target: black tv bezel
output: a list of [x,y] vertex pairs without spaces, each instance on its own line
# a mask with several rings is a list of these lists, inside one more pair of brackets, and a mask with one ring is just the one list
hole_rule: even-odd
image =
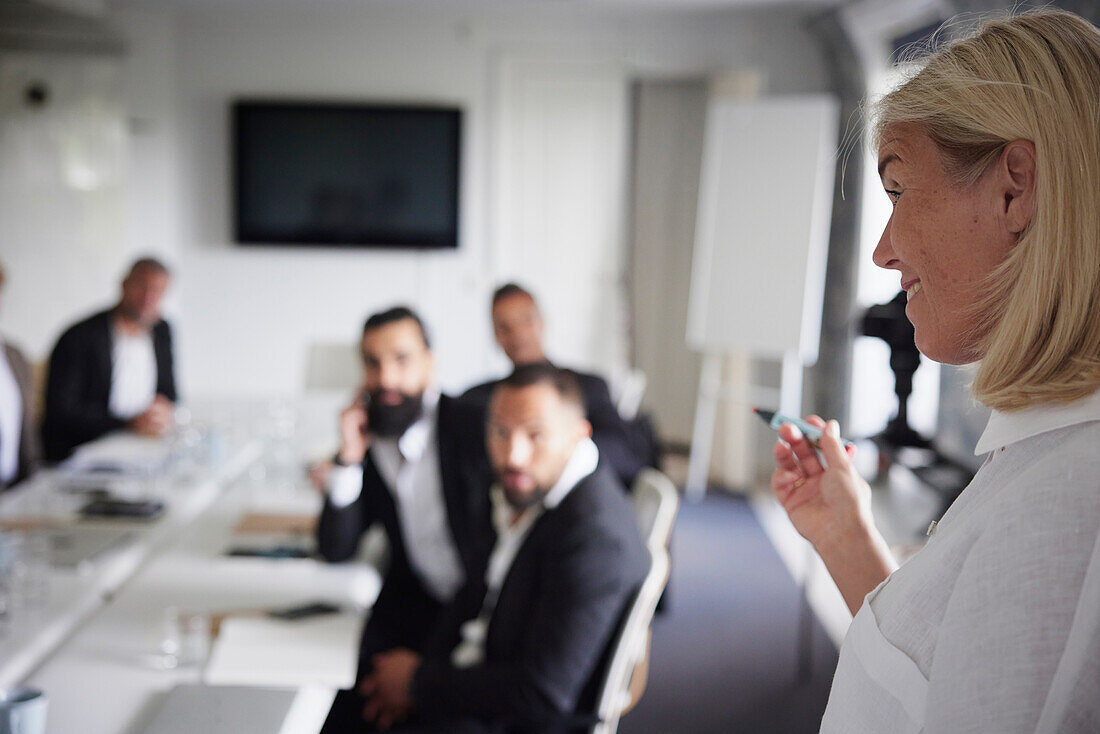
[[[304,246],[390,250],[403,249],[432,250],[453,250],[459,247],[461,208],[462,135],[463,111],[461,107],[439,104],[414,104],[286,99],[242,98],[231,101],[231,172],[233,233],[235,244],[251,247],[285,247]],[[243,127],[242,112],[254,109],[315,111],[320,109],[333,111],[360,112],[364,111],[403,114],[428,113],[452,118],[454,135],[452,143],[455,154],[451,172],[455,194],[453,202],[453,227],[444,238],[431,238],[388,235],[367,239],[349,240],[345,238],[308,235],[288,236],[284,234],[277,236],[251,228],[246,232],[241,221],[243,166],[241,151]]]

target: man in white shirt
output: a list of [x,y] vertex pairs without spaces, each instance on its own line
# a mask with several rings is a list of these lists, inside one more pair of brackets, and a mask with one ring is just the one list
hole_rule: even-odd
[[135,262],[122,282],[120,301],[113,308],[96,314],[68,328],[59,339],[50,357],[43,428],[43,441],[47,460],[58,461],[66,458],[76,446],[95,439],[113,430],[127,429],[146,436],[159,436],[171,426],[177,393],[174,375],[171,330],[160,314],[160,304],[169,284],[170,276],[166,266],[155,258],[142,258]]
[[[344,715],[361,717],[383,730],[400,721],[400,732],[519,732],[543,734],[571,731],[579,724],[591,725],[595,694],[610,641],[649,567],[649,558],[622,488],[611,469],[602,463],[585,417],[581,389],[573,373],[544,363],[521,366],[494,389],[486,441],[497,481],[491,492],[496,540],[485,574],[470,580],[444,612],[422,650],[395,649],[374,656],[372,670],[360,686],[360,708]],[[340,731],[335,708],[323,732]],[[357,701],[345,697],[344,704],[353,707]]]
[[[0,491],[29,476],[34,470],[41,457],[37,427],[32,414],[32,392],[30,367],[20,350],[0,337]],[[5,273],[0,265],[0,290],[4,285]]]
[[490,474],[483,444],[483,429],[476,411],[438,392],[433,385],[434,358],[421,319],[407,307],[398,307],[370,316],[364,327],[361,345],[364,368],[363,392],[340,416],[341,446],[333,462],[314,470],[310,476],[326,498],[317,529],[318,550],[329,561],[343,561],[355,556],[363,533],[376,522],[384,528],[390,544],[390,561],[379,596],[370,614],[361,645],[361,670],[375,653],[394,647],[418,648],[442,608],[473,573],[482,573],[492,540],[486,491]]

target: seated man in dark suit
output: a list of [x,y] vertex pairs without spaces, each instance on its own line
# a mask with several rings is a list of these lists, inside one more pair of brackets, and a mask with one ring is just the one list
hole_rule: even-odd
[[[484,576],[471,578],[444,613],[423,650],[396,649],[374,656],[372,671],[359,687],[359,697],[344,694],[340,702],[346,722],[359,715],[383,730],[398,722],[401,732],[567,732],[590,717],[610,641],[649,568],[649,558],[618,479],[601,462],[584,415],[579,386],[573,373],[543,363],[522,366],[498,385],[491,401],[486,443],[498,481],[491,490],[496,541]],[[338,731],[336,705],[324,731]]]
[[49,461],[59,461],[67,457],[75,447],[115,430],[128,429],[145,436],[159,436],[171,426],[177,393],[174,375],[171,330],[160,314],[160,304],[171,278],[164,264],[153,258],[142,258],[135,262],[122,283],[120,303],[110,309],[96,314],[70,327],[61,335],[50,357],[43,428],[43,441],[46,457]]
[[[41,458],[41,453],[37,428],[33,417],[31,375],[30,367],[20,350],[0,337],[0,419],[0,491],[25,479],[34,471]],[[0,291],[4,285],[5,273],[0,265]]]
[[[596,375],[574,371],[583,394],[587,420],[592,425],[592,437],[606,462],[615,472],[624,485],[629,487],[640,470],[646,465],[645,450],[634,437],[629,424],[623,420],[612,402],[606,381]],[[492,320],[495,339],[514,367],[548,361],[543,349],[543,319],[533,295],[519,285],[508,283],[494,291],[492,302]],[[493,380],[470,388],[460,398],[485,410],[497,381]]]
[[400,646],[418,649],[440,610],[472,574],[481,574],[493,539],[484,487],[490,475],[479,414],[433,387],[434,360],[421,319],[407,307],[397,307],[371,316],[365,323],[361,344],[364,372],[363,393],[340,415],[341,445],[334,462],[311,471],[313,481],[326,495],[317,530],[318,551],[329,561],[343,561],[355,555],[365,530],[379,522],[390,541],[390,563],[361,640],[361,661],[382,650]]

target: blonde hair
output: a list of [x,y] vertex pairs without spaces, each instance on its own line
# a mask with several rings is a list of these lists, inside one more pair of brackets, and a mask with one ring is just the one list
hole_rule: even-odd
[[975,316],[981,357],[972,387],[975,397],[989,407],[1010,412],[1043,402],[1070,402],[1100,389],[1100,170],[1100,31],[1082,18],[1061,10],[1044,10],[984,23],[977,33],[932,55],[911,78],[876,104],[875,137],[878,142],[889,125],[917,123],[938,147],[947,174],[957,187],[973,184],[1011,141],[1024,138],[1036,145],[1035,214],[1008,258],[986,279]]

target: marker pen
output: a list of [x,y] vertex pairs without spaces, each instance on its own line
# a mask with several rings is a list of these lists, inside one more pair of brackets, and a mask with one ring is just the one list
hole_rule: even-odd
[[[814,448],[820,450],[820,440],[822,436],[822,430],[800,419],[787,416],[777,411],[770,411],[757,408],[753,408],[753,412],[773,429],[778,430],[783,423],[791,423],[800,430]],[[842,437],[841,442],[845,448],[853,448],[856,444]]]

